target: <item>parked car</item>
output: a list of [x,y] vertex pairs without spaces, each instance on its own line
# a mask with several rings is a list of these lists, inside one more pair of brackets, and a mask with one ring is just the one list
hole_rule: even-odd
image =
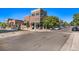
[[0,29],[4,29],[4,27],[0,26]]
[[65,27],[64,26],[60,26],[60,29],[64,29]]
[[56,27],[56,28],[53,29],[55,30],[60,30],[60,27]]
[[72,27],[72,31],[79,31],[79,29],[76,25],[75,27]]
[[10,30],[16,31],[19,29],[17,28],[13,28]]

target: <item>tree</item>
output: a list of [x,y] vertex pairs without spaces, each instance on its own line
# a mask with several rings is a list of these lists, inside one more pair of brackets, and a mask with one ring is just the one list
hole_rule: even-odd
[[55,16],[47,16],[43,18],[43,26],[46,28],[51,28],[59,26],[59,18]]
[[69,23],[65,21],[64,22],[64,26],[69,26]]
[[70,23],[71,26],[74,26],[74,22],[72,20]]
[[29,25],[30,27],[29,22],[28,20],[25,24],[28,29]]
[[73,22],[72,20],[70,24],[75,26],[79,26],[79,13],[75,14],[73,16]]
[[0,26],[5,27],[6,27],[6,23],[2,22],[0,22]]

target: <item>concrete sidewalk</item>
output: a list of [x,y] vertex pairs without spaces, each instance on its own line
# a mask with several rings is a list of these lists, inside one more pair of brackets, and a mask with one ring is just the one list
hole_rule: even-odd
[[66,43],[65,43],[61,49],[61,51],[79,51],[79,32],[73,32],[70,36]]
[[32,29],[27,31],[39,32],[48,32],[52,30],[44,29]]
[[77,33],[74,33],[73,41],[71,49],[73,51],[79,51],[79,32],[75,32]]

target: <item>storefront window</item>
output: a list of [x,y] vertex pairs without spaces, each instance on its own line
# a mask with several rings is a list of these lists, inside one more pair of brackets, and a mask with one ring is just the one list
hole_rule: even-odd
[[35,16],[35,14],[32,14],[32,16]]
[[36,16],[39,16],[39,13],[36,13]]

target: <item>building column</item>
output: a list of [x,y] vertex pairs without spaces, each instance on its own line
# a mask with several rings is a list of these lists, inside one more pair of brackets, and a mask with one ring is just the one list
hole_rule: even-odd
[[34,29],[36,29],[36,23],[34,23]]

